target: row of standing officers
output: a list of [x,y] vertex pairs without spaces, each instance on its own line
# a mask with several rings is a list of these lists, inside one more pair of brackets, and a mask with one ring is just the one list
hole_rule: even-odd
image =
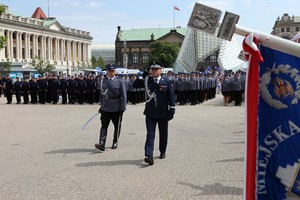
[[[23,95],[23,103],[28,104],[30,99],[30,103],[34,104],[39,103],[43,104],[48,103],[58,104],[59,100],[59,96],[61,96],[61,103],[64,104],[68,103],[73,104],[77,103],[82,104],[87,103],[91,104],[99,102],[100,92],[97,86],[103,78],[102,74],[97,76],[90,75],[71,76],[67,78],[64,76],[59,77],[55,75],[49,76],[39,76],[38,79],[34,78],[28,81],[27,80],[21,81],[17,77],[14,83],[8,74],[2,81],[2,88],[4,89],[8,104],[12,104],[12,95],[15,94],[17,104],[21,103],[21,98]],[[192,72],[191,74],[185,73],[179,73],[175,75],[172,72],[168,72],[165,76],[173,82],[175,93],[175,99],[180,105],[184,105],[188,103],[195,105],[204,101],[215,97],[218,77],[212,74],[204,75],[201,73]],[[126,90],[128,98],[127,102],[134,104],[145,102],[145,92],[144,88],[135,88],[131,85],[138,77],[137,75],[121,76],[121,78],[125,81]]]

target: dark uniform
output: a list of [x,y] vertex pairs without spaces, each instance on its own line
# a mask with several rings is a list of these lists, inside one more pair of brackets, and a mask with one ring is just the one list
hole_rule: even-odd
[[57,104],[59,100],[58,92],[59,86],[59,79],[58,81],[57,76],[54,75],[51,80],[50,85],[51,91],[53,104]]
[[29,83],[30,93],[31,99],[31,103],[36,104],[37,102],[38,88],[38,84],[35,78],[33,78],[33,80]]
[[62,76],[62,77],[59,82],[60,82],[59,87],[61,93],[62,99],[62,104],[66,104],[67,102],[67,91],[68,83],[64,76]]
[[21,82],[19,81],[19,77],[16,77],[16,83],[15,81],[14,85],[13,89],[14,87],[14,91],[16,98],[17,104],[20,104],[21,100]]
[[38,81],[37,80],[39,90],[38,91],[39,103],[44,104],[45,104],[46,100],[46,95],[48,87],[48,83],[43,74]]
[[29,89],[30,91],[29,82],[26,80],[22,82],[22,92],[24,104],[28,104],[29,102]]
[[7,75],[5,79],[4,86],[6,96],[7,100],[7,104],[11,104],[12,102],[13,86],[13,82],[9,75]]
[[68,89],[68,95],[69,103],[71,104],[75,104],[76,96],[76,83],[77,85],[76,81],[75,81],[73,76],[72,75],[70,79],[68,79],[68,86],[67,91]]
[[107,78],[101,79],[99,86],[100,94],[100,107],[99,111],[101,114],[100,121],[101,119],[101,127],[100,131],[99,144],[95,144],[95,147],[102,151],[105,151],[105,146],[108,128],[111,119],[114,125],[114,133],[112,149],[116,149],[117,147],[118,138],[120,135],[122,117],[123,113],[126,109],[126,104],[127,100],[126,91],[125,81],[115,76],[115,65],[107,65],[106,68],[108,72]]
[[[172,119],[175,112],[175,103],[174,86],[171,81],[167,77],[163,77],[159,76],[156,78],[144,76],[148,74],[144,72],[143,75],[146,80],[138,79],[133,83],[133,87],[139,88],[140,87],[145,87],[145,90],[147,98],[144,113],[143,113],[146,117],[146,122],[147,134],[145,146],[145,162],[151,165],[154,165],[153,156],[154,143],[155,137],[155,132],[156,126],[158,123],[159,133],[159,143],[160,159],[165,158],[165,154],[167,145],[168,135],[168,121]],[[150,68],[152,71],[152,75],[159,75],[161,64],[157,63],[153,63]]]
[[83,76],[81,75],[77,81],[76,88],[77,95],[78,101],[79,104],[83,104],[85,100],[86,84],[87,83],[83,80]]

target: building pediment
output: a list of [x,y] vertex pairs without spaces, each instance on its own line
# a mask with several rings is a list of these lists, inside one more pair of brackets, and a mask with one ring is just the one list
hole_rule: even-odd
[[49,18],[45,20],[44,21],[44,27],[46,27],[52,30],[61,31],[65,31],[65,28],[54,18]]
[[159,38],[158,39],[158,40],[170,42],[175,42],[182,43],[183,41],[185,36],[179,33],[175,30],[171,30],[169,33]]

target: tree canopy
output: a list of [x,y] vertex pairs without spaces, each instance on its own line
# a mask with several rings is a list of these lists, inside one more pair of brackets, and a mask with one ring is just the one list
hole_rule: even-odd
[[[0,49],[2,49],[6,46],[7,38],[6,36],[2,35],[0,35]],[[2,4],[0,4],[0,17],[5,11],[5,6]]]
[[156,41],[150,45],[151,53],[149,60],[150,63],[154,61],[156,61],[160,62],[163,66],[164,67],[172,67],[176,60],[180,49],[179,45],[176,43],[167,42],[163,41]]
[[102,67],[102,69],[105,65],[104,61],[101,56],[97,59],[95,56],[92,56],[91,60],[92,66],[93,70],[94,69],[98,66],[98,67]]
[[37,57],[35,57],[32,61],[32,68],[36,70],[39,74],[45,74],[47,72],[49,73],[50,72],[54,69],[54,65],[50,64],[50,62]]

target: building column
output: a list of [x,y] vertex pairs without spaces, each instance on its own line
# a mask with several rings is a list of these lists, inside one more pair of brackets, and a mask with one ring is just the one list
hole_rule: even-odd
[[54,49],[55,53],[55,57],[54,61],[57,61],[58,59],[58,40],[59,39],[55,38],[55,51]]
[[[0,59],[4,59],[5,57],[5,48],[3,48],[2,50],[1,48],[0,55]],[[5,29],[0,29],[0,35],[3,36],[5,35],[4,30]]]
[[47,61],[51,60],[50,59],[50,47],[49,40],[49,36],[48,36],[46,37],[45,38],[45,51],[46,49],[45,56]]
[[91,45],[89,42],[87,45],[87,60],[88,64],[90,64],[91,54]]
[[24,52],[25,56],[24,59],[27,60],[28,60],[28,54],[29,56],[28,47],[29,47],[28,42],[28,38],[29,34],[27,33],[25,33],[25,54]]
[[37,57],[37,35],[33,35],[33,58]]
[[49,43],[50,47],[50,60],[53,61],[54,60],[54,56],[53,45],[53,39],[51,36],[49,39],[50,41],[50,45]]
[[19,60],[20,56],[20,49],[19,51],[20,45],[20,36],[19,32],[16,32],[16,60]]
[[23,59],[23,50],[22,52],[23,48],[23,44],[22,37],[23,33],[21,33],[23,32],[19,33],[20,40],[19,41],[19,61],[22,61]]

